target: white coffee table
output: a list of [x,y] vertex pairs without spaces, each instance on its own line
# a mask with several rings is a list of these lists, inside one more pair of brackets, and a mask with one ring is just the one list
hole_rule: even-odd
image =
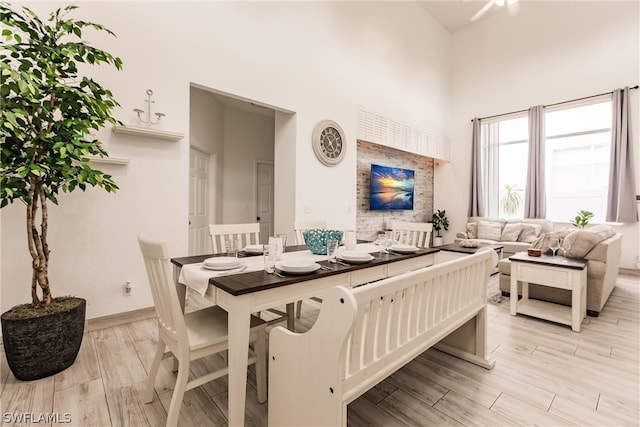
[[[573,259],[560,256],[549,256],[531,257],[525,252],[520,252],[510,257],[511,263],[511,281],[510,314],[514,316],[519,313],[571,326],[573,331],[580,332],[582,320],[586,317],[587,268],[587,261],[580,259]],[[572,291],[572,302],[571,307],[544,301],[529,299],[529,283],[568,290]],[[518,282],[522,282],[522,298],[518,301]]]

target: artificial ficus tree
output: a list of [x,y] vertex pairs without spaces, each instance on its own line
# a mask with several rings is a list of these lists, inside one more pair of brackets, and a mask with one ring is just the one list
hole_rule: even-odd
[[111,31],[99,24],[70,18],[69,13],[78,7],[70,6],[55,10],[46,21],[41,20],[33,11],[25,7],[16,12],[5,4],[0,4],[2,35],[0,56],[1,84],[0,92],[2,96],[0,123],[3,141],[0,156],[0,184],[1,208],[17,200],[26,204],[26,221],[29,253],[32,259],[31,297],[34,305],[50,305],[52,300],[49,278],[48,212],[47,202],[58,204],[57,194],[95,186],[112,193],[118,188],[112,177],[93,167],[91,156],[107,157],[100,141],[90,134],[107,124],[117,122],[110,112],[118,105],[111,92],[89,77],[80,75],[78,64],[108,64],[120,70],[123,64],[120,59],[83,41],[82,34],[86,28],[114,35]]

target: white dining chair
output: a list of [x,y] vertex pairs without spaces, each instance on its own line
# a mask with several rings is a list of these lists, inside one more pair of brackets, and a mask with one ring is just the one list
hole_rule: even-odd
[[[316,221],[294,221],[294,228],[296,239],[296,245],[305,245],[305,242],[303,234],[304,230],[319,229],[327,229],[327,220],[320,220]],[[302,304],[303,300],[298,300],[296,304],[296,317],[299,318],[301,317]],[[321,298],[313,297],[311,298],[316,301],[321,302]]]
[[393,233],[393,238],[397,243],[414,245],[418,247],[422,247],[426,248],[430,247],[430,239],[433,227],[433,223],[395,221],[392,221],[390,225]]
[[[209,228],[212,245],[213,254],[225,253],[229,251],[226,245],[226,240],[229,238],[240,240],[240,247],[237,249],[240,250],[247,245],[260,243],[260,223],[239,223],[237,224],[210,224]],[[275,308],[269,308],[266,310],[279,316],[266,322],[270,325],[280,322],[284,320],[292,319],[291,324],[293,324],[294,308],[292,304],[286,304],[286,312]]]
[[[173,281],[166,243],[162,241],[155,241],[139,236],[138,241],[142,253],[155,307],[158,326],[158,345],[149,373],[146,388],[142,397],[145,403],[153,402],[155,380],[161,361],[173,355],[178,363],[177,379],[167,414],[166,426],[176,426],[185,391],[191,389],[228,374],[227,367],[193,379],[189,381],[190,361],[228,350],[228,313],[217,305],[184,314],[179,303],[177,292]],[[267,395],[266,372],[266,322],[251,315],[250,341],[254,348],[247,364],[256,364],[256,376],[258,400],[261,404],[266,401]]]
[[313,229],[327,229],[327,222],[324,220],[320,220],[316,221],[294,221],[294,228],[296,239],[296,245],[305,245],[304,235],[303,237],[303,231]]
[[228,252],[226,241],[229,238],[237,240],[240,240],[240,249],[244,248],[247,245],[260,243],[260,223],[241,223],[239,224],[209,224],[209,231],[214,255],[215,254]]

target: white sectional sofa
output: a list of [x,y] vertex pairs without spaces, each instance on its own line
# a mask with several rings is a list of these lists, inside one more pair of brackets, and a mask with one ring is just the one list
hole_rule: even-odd
[[503,251],[503,258],[507,258],[517,252],[527,251],[529,247],[539,236],[552,231],[552,225],[551,221],[544,219],[510,219],[483,217],[469,217],[464,232],[458,232],[456,236],[456,242],[467,239],[474,240],[489,244],[500,244],[504,246]]

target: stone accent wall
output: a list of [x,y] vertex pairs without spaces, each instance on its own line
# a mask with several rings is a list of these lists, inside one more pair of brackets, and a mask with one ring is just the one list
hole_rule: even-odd
[[[357,140],[357,193],[356,214],[357,238],[365,240],[375,240],[379,231],[385,229],[388,221],[397,220],[412,222],[429,222],[433,214],[433,188],[434,162],[433,158],[410,153],[385,146],[361,140]],[[369,210],[370,202],[370,172],[371,164],[375,164],[414,170],[414,210],[381,210],[373,211]]]

